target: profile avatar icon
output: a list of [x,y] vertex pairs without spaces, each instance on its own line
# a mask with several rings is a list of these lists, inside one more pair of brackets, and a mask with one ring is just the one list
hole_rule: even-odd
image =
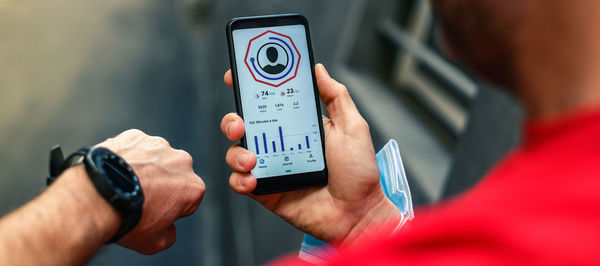
[[285,70],[288,64],[289,60],[289,56],[287,52],[283,46],[273,42],[265,44],[259,49],[257,56],[258,62],[259,67],[265,72],[269,74],[274,75],[279,74]]
[[253,38],[249,42],[244,61],[253,78],[258,82],[275,87],[277,87],[287,82],[296,77],[301,56],[296,46],[293,41],[289,36],[269,30]]

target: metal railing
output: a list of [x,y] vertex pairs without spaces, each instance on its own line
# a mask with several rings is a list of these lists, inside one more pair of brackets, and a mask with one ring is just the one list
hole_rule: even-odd
[[[393,138],[398,139],[412,187],[418,186],[423,195],[425,201],[434,201],[441,198],[445,181],[451,165],[454,144],[465,128],[468,120],[468,106],[478,93],[477,85],[458,68],[450,63],[431,45],[435,30],[430,2],[426,0],[400,1],[397,14],[381,17],[369,16],[367,10],[377,9],[379,4],[382,9],[394,4],[390,2],[387,6],[381,1],[370,2],[363,0],[356,0],[352,2],[354,14],[349,14],[347,26],[341,39],[336,60],[335,73],[348,87],[371,126],[384,138]],[[385,51],[380,63],[390,65],[391,71],[384,73],[370,73],[367,69],[374,69],[353,62],[353,51],[357,49],[356,45],[377,45],[382,42],[388,47]],[[377,37],[359,42],[359,36],[368,31],[377,31]],[[377,19],[377,23],[362,23],[372,19]],[[402,10],[407,7],[411,10]]]

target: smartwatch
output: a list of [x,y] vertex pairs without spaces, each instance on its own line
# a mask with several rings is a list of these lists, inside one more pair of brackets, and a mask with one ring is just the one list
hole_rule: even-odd
[[83,163],[90,179],[98,192],[111,206],[117,210],[121,217],[122,222],[120,228],[108,243],[112,243],[117,241],[133,229],[139,221],[142,215],[142,209],[144,201],[144,196],[137,176],[131,167],[120,157],[106,148],[97,147],[97,148],[84,147],[69,156],[65,159],[61,148],[58,145],[52,148],[50,158],[50,174],[47,178],[47,186],[51,185],[63,171],[72,166]]

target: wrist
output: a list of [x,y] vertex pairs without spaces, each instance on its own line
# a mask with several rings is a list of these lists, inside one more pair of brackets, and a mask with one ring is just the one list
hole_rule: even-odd
[[[340,246],[349,246],[353,245],[360,240],[371,239],[391,235],[396,227],[384,226],[393,221],[399,222],[403,219],[401,211],[384,195],[381,195],[378,199],[374,200],[374,204],[367,208],[363,215],[361,215],[359,219],[340,243]],[[366,235],[365,232],[369,232]]]
[[86,237],[100,240],[101,245],[105,243],[118,231],[121,222],[119,214],[98,192],[91,181],[83,165],[77,165],[66,170],[51,188],[54,187],[62,194],[62,201],[58,204],[65,204],[71,206],[71,208],[82,215],[77,218],[85,229]]

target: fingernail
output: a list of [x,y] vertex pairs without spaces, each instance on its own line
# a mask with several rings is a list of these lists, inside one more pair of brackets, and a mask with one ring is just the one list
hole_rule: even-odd
[[226,127],[226,132],[228,136],[230,135],[230,131],[232,126],[233,126],[233,122],[229,122]]
[[238,157],[238,163],[243,166],[246,166],[250,158],[251,157],[247,154],[243,154],[239,156]]

